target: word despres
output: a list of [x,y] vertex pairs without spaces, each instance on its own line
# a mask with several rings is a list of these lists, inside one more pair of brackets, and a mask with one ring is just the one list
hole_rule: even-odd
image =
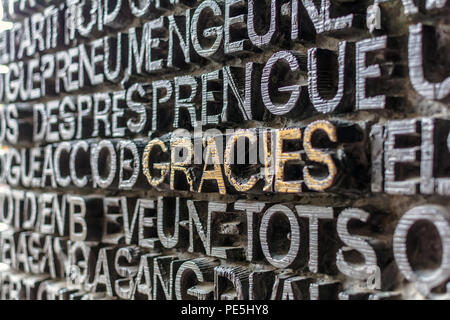
[[[38,99],[65,92],[73,92],[101,85],[119,83],[130,87],[130,79],[137,81],[149,76],[160,77],[168,72],[191,71],[203,65],[213,65],[244,55],[248,55],[278,44],[289,49],[274,52],[270,57],[261,59],[261,64],[256,62],[238,63],[238,67],[228,66],[195,76],[185,75],[169,79],[151,81],[147,86],[135,83],[140,100],[152,100],[151,106],[153,117],[148,119],[153,130],[158,129],[158,110],[172,104],[174,128],[181,126],[180,122],[196,127],[201,118],[203,126],[237,119],[243,121],[262,119],[266,113],[260,111],[262,105],[269,114],[279,116],[308,115],[312,110],[325,114],[340,111],[384,109],[389,101],[392,107],[403,92],[398,84],[398,79],[405,81],[404,65],[408,64],[410,82],[417,93],[429,99],[444,100],[448,98],[450,87],[447,79],[441,82],[427,80],[425,69],[428,56],[423,56],[422,45],[436,46],[432,43],[436,29],[420,24],[410,26],[407,39],[380,36],[354,42],[342,41],[337,44],[337,53],[331,50],[313,48],[304,52],[289,50],[295,42],[312,43],[317,35],[339,36],[357,30],[363,31],[365,6],[354,4],[354,13],[338,16],[343,6],[323,0],[318,7],[313,1],[272,1],[256,7],[255,1],[210,1],[194,2],[198,6],[185,10],[184,14],[161,16],[140,26],[99,39],[98,33],[124,29],[133,19],[154,16],[171,8],[170,2],[149,1],[139,9],[132,0],[131,9],[127,1],[116,1],[112,8],[108,1],[68,1],[67,6],[51,7],[44,13],[37,13],[21,22],[16,22],[11,30],[1,34],[0,53],[3,63],[8,63],[9,71],[0,77],[1,83],[0,98],[9,103]],[[445,2],[427,1],[427,9],[447,8]],[[260,14],[267,10],[269,27],[261,27]],[[408,52],[408,61],[403,61],[398,49],[405,47]],[[54,53],[43,53],[73,44],[77,46]],[[84,42],[77,45],[77,37],[87,38]],[[180,120],[180,112],[189,119]],[[142,115],[143,111],[136,107],[133,109]],[[272,81],[280,77],[283,81]]]
[[3,8],[12,28],[0,33],[0,62],[9,68],[0,78],[0,185],[0,211],[0,299],[338,299],[450,299],[450,124],[449,120],[450,72],[447,59],[449,1],[415,0],[334,1],[328,0],[114,0],[3,0]]
[[[125,299],[185,299],[195,297],[202,299],[306,299],[351,298],[358,294],[362,297],[376,299],[399,298],[400,292],[379,292],[374,289],[391,289],[397,284],[386,280],[396,278],[392,263],[394,258],[400,271],[407,279],[418,283],[418,288],[424,295],[439,296],[431,290],[446,283],[448,272],[448,256],[444,255],[440,266],[429,276],[415,269],[416,260],[410,256],[410,237],[418,237],[414,232],[416,224],[429,223],[439,231],[434,244],[442,243],[442,252],[448,252],[448,245],[450,214],[446,208],[430,205],[412,208],[399,220],[393,236],[393,252],[389,252],[389,245],[380,237],[361,237],[351,226],[355,221],[369,226],[378,218],[359,208],[332,208],[285,204],[270,204],[241,201],[233,203],[205,202],[161,197],[156,200],[139,198],[82,196],[15,191],[1,194],[3,209],[2,221],[25,232],[2,232],[0,258],[20,271],[33,274],[30,278],[20,273],[2,272],[2,295],[45,298],[54,295],[61,299],[69,299],[96,297],[119,297]],[[357,293],[344,290],[340,281],[327,281],[322,272],[330,274],[341,273],[348,277],[365,282],[365,291]],[[218,258],[233,261],[247,261],[261,265],[256,268],[222,266]],[[176,249],[181,253],[201,253],[209,257],[164,255],[161,250]],[[311,275],[305,277],[279,270],[307,268]],[[66,277],[68,289],[56,280]],[[362,260],[351,256],[351,252],[361,254]],[[144,249],[151,249],[153,253],[144,253]],[[35,277],[47,273],[48,277]],[[261,262],[271,266],[262,267]]]

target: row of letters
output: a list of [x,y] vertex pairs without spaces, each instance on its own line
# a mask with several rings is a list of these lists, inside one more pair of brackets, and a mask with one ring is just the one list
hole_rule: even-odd
[[159,191],[183,191],[228,194],[238,192],[267,193],[300,193],[308,191],[345,192],[341,186],[345,184],[347,192],[357,192],[362,186],[361,175],[357,181],[351,173],[358,172],[367,177],[368,162],[363,145],[367,140],[364,129],[357,123],[332,122],[319,120],[307,126],[282,129],[251,129],[222,132],[218,130],[207,131],[197,136],[188,132],[173,133],[151,140],[84,140],[65,142],[39,147],[17,149],[10,147],[0,153],[0,181],[10,185],[36,188],[53,187],[98,188],[108,190],[147,190],[154,188]]
[[[2,218],[4,222],[16,227],[17,221],[21,231],[6,230],[1,233],[1,260],[15,269],[36,275],[48,273],[53,279],[64,278],[90,290],[93,278],[106,280],[99,276],[99,271],[110,272],[106,277],[109,284],[103,282],[110,296],[114,295],[114,270],[132,282],[141,267],[142,259],[153,264],[161,249],[166,250],[175,249],[187,252],[204,254],[210,259],[225,259],[229,261],[246,260],[251,263],[268,264],[277,269],[295,269],[307,266],[310,272],[334,274],[338,271],[350,278],[361,281],[373,281],[384,288],[391,288],[395,283],[382,284],[385,272],[392,273],[392,257],[404,277],[418,284],[418,289],[425,295],[434,296],[433,289],[444,284],[450,275],[448,238],[450,233],[450,214],[446,208],[436,205],[425,205],[409,209],[397,223],[393,236],[393,244],[379,240],[360,236],[364,229],[354,231],[355,221],[368,226],[380,217],[357,208],[332,208],[286,204],[274,204],[240,201],[233,203],[207,202],[184,200],[179,198],[137,199],[122,197],[104,197],[48,194],[34,195],[27,192],[23,203],[17,202],[17,206],[27,207],[27,212],[14,208],[9,216]],[[442,257],[437,267],[434,260],[420,261],[409,255],[411,243],[416,243],[416,250],[421,250],[420,234],[413,234],[419,225],[423,228],[435,228],[437,236],[431,241],[437,241],[433,248],[440,248],[434,255]],[[163,257],[168,260],[161,264],[171,270],[170,285],[175,281],[176,270],[184,261],[177,265],[178,257]],[[416,262],[432,272],[430,277],[416,270]],[[351,254],[356,252],[362,257],[356,260]],[[278,231],[276,236],[272,231],[275,227]]]
[[[50,144],[46,146],[17,149],[11,146],[0,154],[0,181],[15,186],[39,188],[48,187],[87,187],[117,190],[145,189],[155,188],[160,191],[218,192],[222,194],[241,192],[264,193],[299,193],[307,191],[348,192],[366,191],[361,181],[368,184],[372,181],[371,191],[375,193],[384,192],[390,194],[437,194],[445,196],[450,194],[448,168],[450,153],[450,127],[447,119],[422,118],[390,121],[385,125],[372,125],[369,138],[364,123],[317,121],[305,127],[282,129],[209,130],[204,132],[179,131],[155,139],[115,140],[82,140]],[[57,132],[48,131],[47,137],[53,136],[57,139]],[[358,171],[358,180],[353,178]]]
[[[427,79],[425,62],[431,57],[424,57],[422,45],[436,46],[433,42],[436,32],[434,27],[420,23],[409,26],[408,41],[382,36],[374,37],[353,43],[341,42],[336,51],[314,48],[310,49],[306,57],[290,50],[275,52],[267,61],[259,78],[252,79],[254,69],[249,64],[244,72],[246,85],[256,87],[253,82],[260,83],[260,98],[267,109],[275,115],[285,115],[301,102],[300,95],[305,95],[319,112],[328,113],[341,109],[383,109],[389,101],[402,95],[398,90],[388,91],[397,78],[405,78],[401,58],[393,53],[407,41],[409,76],[413,88],[421,95],[432,100],[444,100],[448,98],[450,87],[448,77],[439,82]],[[126,83],[132,77],[146,77],[180,70],[193,63],[203,64],[205,60],[224,55],[217,51],[224,46],[226,55],[244,51],[246,40],[232,41],[224,26],[205,28],[207,43],[213,43],[211,47],[203,48],[197,37],[197,22],[193,27],[188,25],[191,19],[188,11],[183,24],[173,16],[159,18],[146,23],[141,27],[133,27],[126,33],[119,32],[112,36],[97,37],[89,43],[82,43],[56,53],[37,54],[24,61],[11,61],[6,75],[1,77],[2,82],[0,94],[4,101],[11,102],[33,100],[53,94],[77,91],[106,83]],[[335,22],[326,24],[319,20],[316,25],[345,29],[352,25],[354,14],[337,18],[329,18],[329,14],[321,13]],[[254,47],[264,47],[270,43],[275,33],[275,27],[271,26],[274,30],[263,36],[255,35],[251,38]],[[201,3],[197,10],[210,11],[221,10],[217,2],[209,0]],[[381,51],[388,54],[385,62],[372,64],[367,57]],[[290,74],[291,81],[283,80],[276,86],[270,84],[276,70],[283,75]],[[247,117],[251,117],[250,106],[257,103],[241,97]],[[23,47],[13,51],[21,53],[36,46],[26,41],[19,41]],[[240,26],[244,15],[239,19],[224,19],[225,25],[231,22]],[[3,38],[3,52],[0,56],[7,56],[7,41]],[[218,80],[219,75],[214,72],[206,75],[213,80]],[[335,76],[323,70],[336,67]],[[201,18],[194,14],[193,23]],[[231,4],[239,7],[240,0]],[[191,35],[190,29],[196,30]],[[357,90],[350,90],[353,85]]]

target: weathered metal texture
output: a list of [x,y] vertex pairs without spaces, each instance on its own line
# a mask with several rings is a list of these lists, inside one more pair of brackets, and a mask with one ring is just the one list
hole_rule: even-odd
[[5,17],[13,26],[0,34],[0,61],[8,70],[0,75],[0,196],[0,299],[95,300],[126,299],[308,300],[333,299],[347,300],[450,299],[450,123],[449,2],[428,0],[321,1],[303,0],[133,0],[2,1]]

